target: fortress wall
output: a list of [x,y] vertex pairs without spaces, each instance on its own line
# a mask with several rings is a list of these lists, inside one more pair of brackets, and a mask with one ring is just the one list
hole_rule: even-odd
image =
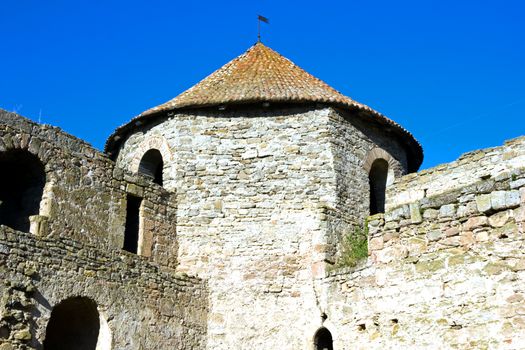
[[207,300],[206,286],[198,279],[163,270],[138,256],[115,250],[110,251],[66,237],[54,238],[40,238],[28,233],[19,232],[0,225],[0,348],[4,350],[25,349],[41,349],[52,308],[65,299],[78,296],[88,297],[96,303],[100,314],[107,323],[111,341],[100,349],[106,350],[110,349],[204,349],[206,340]]
[[[334,272],[322,282],[324,288],[322,304],[328,316],[326,324],[334,336],[334,348],[341,349],[519,349],[525,344],[525,236],[525,185],[524,138],[508,141],[504,146],[470,153],[453,163],[404,177],[389,188],[390,208],[384,215],[378,214],[370,218],[369,260],[358,267]],[[425,197],[394,207],[392,194],[419,187],[428,189]],[[471,167],[464,157],[473,157]],[[461,185],[465,179],[469,179],[468,185]],[[443,184],[441,190],[433,184]],[[455,176],[459,184],[452,181]]]
[[143,198],[142,214],[144,231],[143,248],[142,254],[163,265],[175,266],[177,245],[175,240],[176,208],[174,195],[141,176],[137,176],[114,167],[114,163],[105,155],[79,139],[65,133],[58,128],[46,125],[40,125],[15,114],[0,110],[0,151],[23,149],[37,156],[44,165],[46,174],[46,184],[40,206],[40,217],[32,218],[39,222],[37,235],[44,236],[68,237],[78,241],[96,245],[102,249],[121,249],[123,245],[126,216],[126,196],[132,194]]
[[[407,173],[407,155],[401,144],[381,128],[376,127],[370,123],[362,120],[352,113],[337,109],[331,109],[329,123],[330,141],[336,180],[336,197],[334,203],[327,208],[327,216],[329,247],[333,250],[344,235],[355,231],[355,227],[363,227],[366,217],[370,214],[369,201],[370,190],[369,183],[369,169],[366,169],[366,161],[373,162],[378,153],[382,153],[380,157],[386,157],[395,179]],[[333,261],[335,257],[335,251],[329,251],[328,260]]]
[[520,137],[515,139],[507,141],[503,146],[473,151],[462,155],[458,160],[405,176],[397,181],[395,186],[388,188],[386,207],[390,210],[401,205],[421,200],[427,197],[431,197],[463,188],[478,182],[484,178],[496,179],[498,175],[514,168],[524,167],[525,161],[525,137]]
[[357,121],[331,108],[292,107],[280,109],[257,109],[252,107],[244,109],[174,112],[162,120],[138,128],[124,140],[117,159],[117,165],[132,171],[150,148],[160,149],[164,159],[165,188],[177,191],[177,230],[179,270],[209,278],[210,292],[209,349],[224,349],[244,347],[297,349],[308,347],[321,318],[313,277],[324,274],[325,258],[335,246],[339,232],[363,218],[368,212],[368,178],[363,166],[369,152],[380,144],[400,161],[396,163],[398,175],[402,174],[406,156],[395,142],[388,143],[385,136],[374,130],[368,131]]

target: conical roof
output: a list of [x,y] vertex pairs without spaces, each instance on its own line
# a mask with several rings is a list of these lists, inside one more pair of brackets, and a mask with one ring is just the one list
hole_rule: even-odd
[[272,49],[259,42],[244,53],[217,70],[197,84],[173,99],[163,104],[146,111],[142,115],[178,108],[189,107],[223,105],[236,103],[273,102],[310,102],[352,104],[360,107],[364,106],[343,95],[324,82],[318,79]]
[[372,118],[381,124],[391,126],[390,130],[394,131],[407,144],[409,153],[413,155],[410,170],[417,170],[422,161],[422,149],[420,145],[410,133],[399,125],[364,104],[359,103],[344,95],[296,65],[291,61],[263,44],[258,42],[244,53],[226,64],[192,87],[168,102],[143,112],[129,123],[118,128],[109,138],[106,144],[106,152],[112,152],[122,135],[130,131],[142,119],[146,120],[172,110],[183,109],[258,103],[321,103],[349,109],[365,111]]

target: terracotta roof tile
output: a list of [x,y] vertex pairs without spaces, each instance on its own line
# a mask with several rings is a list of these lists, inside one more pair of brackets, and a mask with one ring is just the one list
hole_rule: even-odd
[[178,108],[217,105],[224,105],[236,103],[271,102],[303,102],[338,103],[352,105],[365,109],[365,106],[343,95],[325,83],[305,71],[286,58],[261,43],[257,43],[246,52],[228,63],[210,75],[194,86],[168,102],[142,113],[144,115]]
[[364,104],[359,103],[344,95],[302,69],[286,58],[261,43],[257,43],[245,52],[211,74],[200,82],[171,100],[167,102],[144,112],[128,123],[118,128],[109,138],[106,144],[106,152],[112,151],[119,136],[132,128],[138,120],[146,119],[159,113],[184,108],[194,108],[225,105],[269,102],[278,103],[286,102],[295,103],[324,103],[345,108],[362,110],[369,112],[370,116],[383,124],[393,126],[401,138],[406,142],[412,157],[411,171],[416,171],[422,161],[422,149],[420,145],[410,133],[399,125]]

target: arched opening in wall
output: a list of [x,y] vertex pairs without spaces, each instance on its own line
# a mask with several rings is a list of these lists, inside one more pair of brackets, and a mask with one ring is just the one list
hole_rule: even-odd
[[16,149],[0,152],[0,223],[20,231],[29,232],[30,228],[30,216],[39,214],[39,210],[46,179],[45,169],[43,164],[36,156],[25,150]]
[[96,350],[100,329],[100,319],[96,304],[93,300],[83,297],[75,297],[64,300],[53,308],[46,330],[46,334],[43,346],[44,350]]
[[317,350],[333,350],[333,341],[331,333],[327,328],[323,327],[316,332],[316,333],[314,337],[314,349]]
[[385,199],[386,187],[388,175],[388,162],[383,159],[376,159],[373,163],[370,170],[369,174],[370,196],[370,216],[378,213],[384,213],[385,209]]
[[159,150],[155,149],[149,149],[143,156],[140,162],[139,167],[139,173],[147,176],[151,178],[153,182],[163,186],[163,168],[164,164],[162,156]]

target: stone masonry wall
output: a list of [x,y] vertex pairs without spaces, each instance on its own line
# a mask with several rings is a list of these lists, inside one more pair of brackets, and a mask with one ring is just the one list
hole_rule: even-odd
[[[137,163],[146,150],[142,145],[150,143],[150,139],[165,139],[172,151],[172,161],[165,163],[165,188],[177,190],[177,229],[179,270],[208,279],[210,316],[208,322],[208,349],[257,348],[277,348],[286,344],[290,349],[303,347],[305,340],[303,334],[308,315],[318,315],[312,281],[312,267],[314,260],[323,261],[324,251],[315,251],[314,246],[323,239],[319,218],[323,211],[318,205],[320,197],[326,201],[333,201],[334,196],[329,145],[326,141],[328,110],[295,109],[274,111],[260,110],[198,112],[175,115],[163,122],[137,131],[128,138],[120,151],[117,165],[124,167]],[[300,314],[289,310],[301,310]]]
[[[175,194],[167,191],[144,177],[116,168],[110,159],[87,144],[51,126],[37,124],[17,115],[0,110],[0,152],[16,149],[24,150],[38,157],[45,166],[46,182],[38,216],[32,216],[31,233],[15,231],[5,226],[0,227],[0,350],[32,348],[41,349],[51,309],[65,299],[77,296],[89,297],[97,303],[100,312],[107,322],[109,335],[105,335],[116,349],[152,349],[156,348],[195,349],[204,348],[206,344],[208,299],[206,285],[198,279],[175,273],[173,269],[177,262],[176,217]],[[140,255],[122,251],[126,216],[126,199],[128,194],[142,197]]]
[[[148,148],[159,148],[164,159],[165,188],[177,191],[177,229],[179,270],[208,279],[210,291],[210,315],[208,323],[208,349],[255,348],[276,348],[301,349],[309,346],[311,337],[319,321],[320,313],[313,276],[324,274],[325,261],[335,241],[326,232],[341,228],[338,213],[348,208],[350,218],[363,217],[369,204],[351,208],[348,203],[362,195],[368,196],[366,172],[363,168],[367,152],[377,146],[368,134],[360,132],[333,109],[320,107],[257,108],[252,106],[245,109],[195,111],[172,114],[150,125],[139,127],[123,141],[117,160],[118,165],[132,172]],[[353,193],[347,186],[339,190],[335,166],[345,169],[344,177],[352,183],[354,174],[366,179]],[[337,196],[343,192],[348,195],[342,200]]]
[[0,225],[0,349],[5,350],[41,349],[52,308],[60,302],[70,297],[81,296],[94,300],[109,329],[111,347],[103,347],[102,350],[117,349],[204,349],[206,340],[207,294],[205,286],[200,280],[162,269],[133,254],[116,250],[109,251],[99,249],[95,246],[67,238],[38,238],[31,234],[12,230]]
[[333,202],[327,205],[327,239],[328,247],[327,261],[333,262],[337,259],[338,244],[343,236],[354,231],[355,227],[362,227],[370,212],[369,205],[369,170],[364,163],[371,162],[377,158],[377,153],[388,162],[394,177],[398,178],[407,173],[407,157],[406,152],[399,143],[384,131],[371,125],[367,125],[353,114],[339,109],[335,109],[331,111],[329,122],[329,132],[334,171],[336,179],[335,198]]
[[[468,153],[457,161],[399,179],[388,191],[387,213],[369,218],[369,259],[358,267],[334,272],[322,282],[323,288],[321,305],[328,317],[325,325],[334,335],[334,349],[521,349],[525,343],[525,242],[524,238],[525,204],[525,137],[506,142],[505,146]],[[421,190],[421,197],[407,195]]]
[[88,144],[51,126],[37,124],[17,115],[0,110],[0,152],[11,149],[23,149],[37,156],[45,166],[46,176],[46,184],[40,207],[40,225],[38,234],[44,236],[51,235],[72,238],[76,240],[96,245],[101,248],[121,249],[123,245],[126,216],[126,194],[136,195],[143,198],[142,216],[144,237],[142,254],[161,264],[174,267],[176,263],[176,224],[176,208],[175,195],[167,191],[145,178],[114,167],[114,163],[106,156],[93,148]]

